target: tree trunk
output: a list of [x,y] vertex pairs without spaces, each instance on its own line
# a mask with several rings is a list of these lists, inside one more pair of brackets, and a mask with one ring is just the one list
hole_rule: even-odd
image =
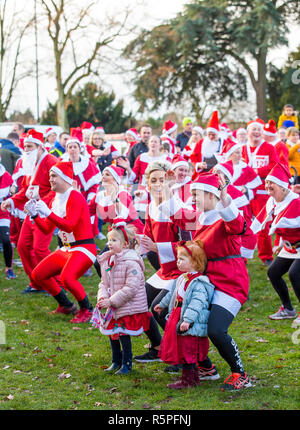
[[67,115],[65,107],[65,96],[63,91],[62,88],[59,88],[58,91],[57,111],[57,124],[62,127],[65,131],[69,132],[69,125],[67,117]]
[[267,120],[266,94],[267,84],[266,74],[267,70],[266,63],[267,49],[261,48],[258,55],[257,60],[257,84],[255,88],[256,94],[257,113],[258,117],[262,119],[266,122]]

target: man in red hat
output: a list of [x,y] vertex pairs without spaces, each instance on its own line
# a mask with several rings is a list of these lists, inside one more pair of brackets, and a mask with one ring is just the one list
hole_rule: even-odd
[[[43,134],[33,130],[29,130],[24,140],[24,152],[22,156],[22,164],[24,176],[21,189],[9,199],[3,201],[0,208],[4,211],[12,211],[15,209],[23,209],[25,203],[31,199],[41,199],[47,204],[53,199],[54,194],[50,187],[49,176],[49,171],[53,165],[57,162],[56,158],[45,150],[44,145]],[[23,291],[25,293],[38,292],[42,289],[35,283],[32,277],[32,272],[39,262],[51,253],[49,247],[52,237],[52,232],[46,234],[39,230],[36,225],[35,226],[27,215],[24,221],[21,229],[17,248],[25,271],[30,281],[30,286]]]
[[[50,205],[41,200],[31,200],[25,205],[25,209],[29,214],[38,228],[45,233],[52,234],[55,228],[59,228],[59,236],[62,242],[63,246],[49,255],[39,263],[32,273],[33,280],[55,298],[59,305],[57,309],[51,313],[56,314],[76,314],[70,322],[75,323],[88,322],[92,315],[92,308],[84,289],[79,280],[96,260],[96,246],[94,240],[88,205],[82,194],[73,188],[73,162],[58,162],[49,171],[51,190],[56,193],[54,199]],[[65,290],[69,290],[79,304],[80,309],[77,313],[77,308],[67,297],[55,278],[58,274]]]
[[[248,123],[247,128],[248,139],[247,143],[243,148],[243,158],[246,163],[251,166],[261,179],[262,183],[256,190],[256,195],[251,201],[251,207],[255,217],[265,205],[268,199],[268,195],[265,186],[265,179],[276,163],[279,162],[278,156],[274,146],[264,140],[263,136],[264,122],[258,118],[257,119]],[[269,224],[267,224],[265,228],[258,233],[258,240],[257,244],[258,250],[258,255],[264,265],[269,266],[273,259],[272,239],[268,232]]]

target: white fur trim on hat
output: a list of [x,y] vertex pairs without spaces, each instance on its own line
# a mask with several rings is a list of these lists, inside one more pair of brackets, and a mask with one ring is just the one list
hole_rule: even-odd
[[179,161],[173,164],[171,168],[171,170],[175,170],[177,168],[181,166],[188,168],[189,168],[189,166],[188,162],[181,160],[183,161]]
[[114,169],[109,166],[108,166],[102,171],[108,171],[113,177],[118,184],[119,186],[121,183],[121,179],[117,173],[116,173]]
[[73,179],[67,176],[58,168],[54,165],[55,166],[51,167],[50,171],[52,171],[56,173],[58,175],[64,180],[71,185],[73,184]]
[[229,171],[224,165],[218,164],[213,168],[219,170],[223,172],[230,182],[232,182],[233,177],[231,173]]
[[217,188],[211,185],[203,183],[197,182],[191,183],[190,190],[200,190],[210,192],[217,196],[219,199],[220,197],[220,190]]
[[267,180],[277,184],[278,185],[284,188],[288,189],[289,187],[289,181],[285,182],[277,178],[276,176],[268,175],[265,180],[267,181]]
[[24,139],[24,143],[35,143],[35,144],[43,146],[43,142],[42,142],[38,139],[36,139],[32,137],[27,137]]
[[217,134],[221,133],[220,132],[220,131],[212,127],[209,127],[206,129],[207,133],[210,132]]

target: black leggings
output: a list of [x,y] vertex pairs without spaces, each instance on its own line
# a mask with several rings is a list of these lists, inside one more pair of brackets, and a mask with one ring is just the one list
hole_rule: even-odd
[[2,242],[3,246],[3,254],[5,265],[6,267],[11,268],[12,266],[12,259],[13,253],[12,246],[10,240],[10,232],[9,227],[2,226],[4,227],[0,227],[0,242]]
[[287,258],[277,257],[269,267],[268,270],[268,276],[284,307],[289,310],[293,310],[293,307],[291,303],[287,285],[286,284],[282,277],[284,274],[288,273],[289,278],[296,295],[296,296],[300,302],[300,259],[291,259]]
[[[112,352],[112,362],[117,364],[120,365],[123,363],[127,363],[132,361],[132,348],[131,339],[129,335],[122,335],[124,336],[119,336],[119,339],[115,340],[110,339],[110,343]],[[121,348],[122,345],[122,350]]]
[[208,336],[217,349],[222,358],[227,362],[231,369],[232,373],[239,373],[243,374],[244,370],[241,359],[239,353],[237,345],[227,331],[234,318],[233,314],[221,306],[213,304],[211,308],[210,314],[208,322]]

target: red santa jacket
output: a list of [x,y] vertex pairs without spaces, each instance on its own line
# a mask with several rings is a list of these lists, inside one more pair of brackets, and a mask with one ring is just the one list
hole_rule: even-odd
[[249,284],[249,279],[247,269],[241,254],[241,236],[246,230],[247,225],[244,219],[232,201],[231,197],[227,196],[231,204],[224,209],[220,201],[217,205],[216,209],[203,213],[199,216],[197,212],[182,208],[181,205],[175,202],[173,204],[175,213],[170,219],[184,230],[196,230],[194,238],[202,240],[208,261],[206,270],[206,274],[214,285],[216,290],[223,292],[236,299],[243,305],[247,299]]

